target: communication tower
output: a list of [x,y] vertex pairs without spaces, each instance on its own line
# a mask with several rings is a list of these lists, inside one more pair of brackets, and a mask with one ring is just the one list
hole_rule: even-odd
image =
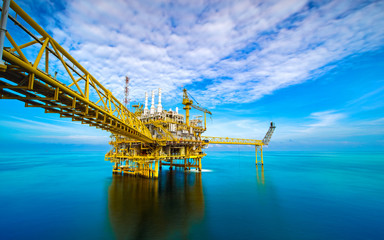
[[130,103],[129,92],[129,84],[130,80],[128,76],[126,76],[125,81],[124,93],[125,93],[124,101],[124,105],[125,105],[128,110],[129,108]]

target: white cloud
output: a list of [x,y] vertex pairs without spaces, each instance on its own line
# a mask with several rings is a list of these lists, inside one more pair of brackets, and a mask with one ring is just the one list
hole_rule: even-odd
[[345,114],[341,113],[337,113],[336,111],[330,110],[329,111],[310,113],[312,114],[308,117],[310,118],[316,121],[315,122],[308,125],[309,128],[306,130],[318,129],[316,128],[325,127],[329,127],[334,125],[341,119],[345,118]]
[[347,103],[347,106],[350,106],[360,104],[367,104],[365,103],[369,100],[372,100],[373,97],[377,97],[380,102],[382,102],[382,104],[379,104],[379,106],[383,106],[383,103],[384,105],[382,98],[383,100],[383,95],[381,94],[380,93],[384,91],[384,87],[383,87],[376,89],[370,92],[365,94],[362,96]]
[[383,1],[367,3],[360,1],[329,1],[310,8],[308,1],[300,0],[282,1],[113,1],[93,0],[95,1],[67,1],[66,9],[58,18],[60,22],[57,27],[51,29],[55,38],[104,85],[121,99],[123,94],[123,82],[125,74],[131,77],[131,98],[143,100],[144,92],[162,86],[166,102],[179,95],[182,86],[199,82],[203,79],[214,79],[198,86],[195,91],[201,101],[212,105],[231,102],[252,102],[278,89],[303,82],[328,70],[336,62],[347,56],[373,50],[383,46],[384,38],[384,16],[382,12],[384,5]]
[[[222,62],[218,65],[225,64],[221,68],[223,75],[227,72],[233,72],[232,79],[212,84],[204,93],[210,97],[220,98],[224,101],[234,101],[247,102],[256,100],[266,94],[271,94],[274,90],[302,82],[323,72],[323,67],[349,55],[372,50],[383,46],[384,36],[384,18],[382,14],[383,3],[374,3],[351,12],[352,7],[341,1],[330,3],[315,10],[304,10],[298,14],[298,18],[302,16],[302,20],[296,22],[292,28],[283,28],[278,30],[270,29],[273,33],[256,39],[261,48],[242,60],[230,59]],[[238,90],[237,99],[227,98],[227,94]]]

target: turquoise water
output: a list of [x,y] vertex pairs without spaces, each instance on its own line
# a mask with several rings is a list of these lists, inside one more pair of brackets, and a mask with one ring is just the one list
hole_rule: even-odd
[[2,153],[0,159],[0,239],[185,239],[384,239],[384,153],[265,152],[265,167],[254,167],[254,152],[208,152],[208,156],[203,159],[203,173],[162,170],[159,180],[112,176],[110,163],[103,161],[104,152],[37,153],[13,154]]

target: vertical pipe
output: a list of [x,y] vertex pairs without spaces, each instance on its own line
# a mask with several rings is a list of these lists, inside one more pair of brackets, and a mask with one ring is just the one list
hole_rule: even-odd
[[206,130],[206,112],[204,112],[204,130]]
[[3,51],[5,39],[6,29],[8,16],[10,3],[10,0],[3,0],[2,13],[1,12],[0,27],[0,65],[4,65],[4,62],[2,58],[3,56]]
[[185,111],[186,109],[186,125],[189,126],[189,110],[190,106],[188,105],[187,104]]
[[148,171],[147,169],[148,173],[148,178],[152,178],[152,174],[153,174],[151,170],[151,164],[148,164]]
[[184,171],[188,170],[187,169],[186,164],[187,161],[185,157],[184,160]]
[[198,170],[200,173],[202,169],[201,158],[198,158]]
[[258,165],[257,154],[258,154],[257,145],[255,145],[255,149],[256,159],[255,164]]
[[155,161],[155,163],[154,176],[152,177],[157,178],[158,178],[159,168],[159,161]]
[[261,145],[261,165],[263,165],[263,148]]

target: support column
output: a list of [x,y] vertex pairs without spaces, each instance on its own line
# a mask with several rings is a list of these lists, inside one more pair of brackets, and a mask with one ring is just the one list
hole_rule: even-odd
[[256,144],[255,146],[255,153],[256,157],[255,164],[258,165],[258,161],[257,157],[258,153],[258,148]]
[[[255,145],[256,157],[256,162],[255,160],[256,165],[261,164],[259,165],[263,165],[263,147],[264,146],[260,145],[261,146]],[[260,162],[258,162],[258,154],[260,158]]]
[[154,178],[158,178],[159,170],[159,161],[155,161],[155,167],[153,176]]
[[201,158],[198,158],[198,171],[202,172],[201,171],[202,169]]
[[187,160],[188,159],[184,158],[184,171],[188,170],[187,169],[186,164],[187,166]]
[[206,112],[204,112],[204,128],[206,131]]
[[116,161],[112,171],[114,173],[118,173],[119,172],[118,169],[118,164]]
[[190,105],[184,105],[186,106],[182,109],[185,109],[186,113],[186,123],[188,127],[189,125],[189,110],[191,109]]
[[141,167],[141,163],[137,163],[137,167],[135,172],[135,176],[140,176]]
[[261,165],[263,165],[263,148],[261,145]]

